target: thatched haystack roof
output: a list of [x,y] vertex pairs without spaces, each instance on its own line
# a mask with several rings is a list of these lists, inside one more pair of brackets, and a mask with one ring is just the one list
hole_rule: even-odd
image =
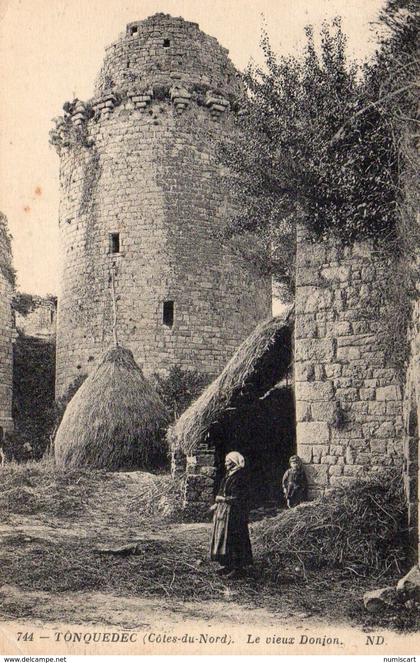
[[166,448],[162,430],[168,422],[168,416],[164,406],[155,390],[145,378],[130,350],[118,346],[105,353],[98,367],[84,382],[70,401],[56,435],[54,447],[57,465],[63,468],[88,467],[112,470],[135,468],[149,469],[162,465],[166,455]]
[[168,439],[172,449],[180,449],[187,454],[205,441],[210,429],[227,410],[234,400],[248,392],[248,397],[261,398],[290,372],[292,358],[291,336],[292,328],[292,309],[287,314],[275,317],[260,324],[241,345],[218,377],[207,388],[202,394],[182,415],[168,431]]

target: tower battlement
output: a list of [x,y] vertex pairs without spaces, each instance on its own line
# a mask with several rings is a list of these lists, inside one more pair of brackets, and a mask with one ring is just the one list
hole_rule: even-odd
[[228,50],[219,45],[218,41],[202,32],[197,24],[163,14],[157,14],[145,20],[129,23],[120,38],[106,49],[106,56],[95,85],[95,95],[99,96],[105,92],[130,88],[143,87],[158,83],[180,83],[184,86],[212,88],[221,92],[227,97],[240,91],[236,69],[228,57]]
[[[200,108],[206,111],[206,116],[213,121],[219,120],[240,107],[240,100],[243,90],[237,70],[229,59],[227,50],[219,45],[216,39],[207,35],[200,30],[197,24],[163,14],[157,14],[145,20],[129,23],[119,39],[107,48],[104,62],[96,82],[94,96],[86,102],[78,99],[64,103],[64,116],[55,117],[56,127],[50,133],[52,143],[58,151],[75,143],[86,144],[87,123],[107,120],[116,109],[128,113],[134,110],[154,116],[155,106],[164,102],[178,115],[189,109]],[[159,117],[152,117],[155,124]]]

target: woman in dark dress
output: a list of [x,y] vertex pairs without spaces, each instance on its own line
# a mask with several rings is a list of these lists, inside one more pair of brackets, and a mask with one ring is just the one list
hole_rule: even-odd
[[248,487],[244,470],[245,460],[239,452],[232,451],[225,458],[226,475],[222,481],[214,504],[210,509],[214,511],[213,532],[211,547],[211,560],[219,562],[221,566],[220,573],[226,574],[227,578],[237,578],[243,576],[245,567],[252,565],[253,560],[248,528],[249,504]]

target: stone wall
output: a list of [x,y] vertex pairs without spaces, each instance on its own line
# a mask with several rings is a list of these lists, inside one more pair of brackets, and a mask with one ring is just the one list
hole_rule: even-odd
[[[404,476],[409,512],[409,525],[413,546],[420,550],[419,523],[420,519],[419,510],[419,466],[419,431],[420,409],[420,302],[416,301],[413,310],[412,325],[409,331],[410,351],[410,358],[405,378],[403,411],[404,429]],[[420,559],[420,553],[417,558]]]
[[216,455],[215,450],[205,445],[202,445],[195,449],[193,455],[185,456],[182,452],[178,450],[172,453],[172,465],[171,472],[173,477],[181,482],[183,518],[187,520],[197,521],[209,519],[209,508],[214,500],[216,472]]
[[374,255],[371,245],[362,242],[351,247],[343,247],[338,244],[314,243],[302,227],[298,232],[295,343],[295,390],[297,425],[297,449],[305,464],[313,497],[334,486],[343,485],[367,472],[402,464],[402,399],[397,371],[388,363],[380,346],[381,324],[379,320],[381,283],[386,277],[386,265]]
[[28,312],[22,313],[15,310],[15,317],[16,329],[25,335],[47,340],[54,340],[56,332],[56,321],[57,305],[55,300],[38,296],[32,296],[32,304]]
[[[57,349],[57,396],[61,395],[78,375],[90,372],[111,340],[114,315],[111,290],[115,290],[118,339],[131,350],[147,376],[156,371],[164,373],[174,364],[215,376],[258,321],[271,313],[271,281],[255,274],[216,237],[223,225],[230,206],[227,190],[222,186],[220,166],[214,153],[217,142],[234,134],[232,104],[240,92],[234,67],[217,41],[201,32],[196,24],[159,14],[145,21],[130,24],[121,39],[109,48],[96,87],[96,97],[88,103],[76,102],[66,106],[66,116],[58,119],[52,138],[61,156],[60,185],[60,225],[62,256],[61,295],[58,310]],[[164,302],[174,302],[173,324],[165,324],[163,317]],[[118,251],[113,251],[111,234],[118,234]]]
[[216,39],[202,32],[197,23],[186,21],[182,18],[158,13],[142,21],[136,21],[128,24],[124,33],[106,49],[106,57],[95,84],[95,95],[101,95],[112,90],[120,91],[125,88],[142,90],[146,89],[149,83],[165,86],[170,82],[185,82],[189,85],[194,85],[203,91],[207,89],[235,95],[238,89],[238,73],[228,57],[228,50],[222,47]]
[[13,430],[12,409],[13,360],[13,339],[14,333],[12,321],[11,299],[13,292],[13,288],[11,274],[11,250],[6,218],[1,213],[0,218],[0,425],[4,432]]

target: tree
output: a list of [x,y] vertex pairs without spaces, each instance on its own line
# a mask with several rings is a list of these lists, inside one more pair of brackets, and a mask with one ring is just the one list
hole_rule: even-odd
[[[234,177],[233,191],[235,196],[237,213],[233,215],[226,230],[241,246],[252,246],[251,242],[243,240],[251,234],[273,242],[272,263],[274,277],[293,288],[295,241],[295,228],[297,219],[306,225],[318,239],[334,235],[349,243],[357,239],[372,238],[376,240],[395,237],[397,212],[396,204],[399,188],[399,154],[393,126],[384,115],[382,105],[378,102],[383,92],[379,81],[372,85],[379,59],[363,70],[346,59],[346,40],[338,18],[330,25],[325,23],[322,28],[320,50],[316,51],[312,28],[306,28],[307,44],[302,56],[275,56],[266,34],[262,39],[265,68],[248,67],[244,77],[246,91],[237,120],[240,138],[220,148],[222,159]],[[251,248],[249,258],[255,261],[256,255]]]
[[388,0],[381,12],[376,29],[377,36],[380,47],[371,66],[366,68],[365,81],[373,102],[376,103],[381,116],[381,121],[387,124],[392,138],[394,150],[398,156],[397,169],[397,183],[395,199],[398,231],[397,243],[401,252],[415,257],[419,246],[419,226],[416,222],[416,215],[418,208],[418,196],[417,175],[419,168],[419,155],[417,143],[418,115],[419,62],[418,51],[418,24],[417,3],[412,0]]
[[155,387],[162,401],[170,413],[171,421],[177,419],[187,408],[202,392],[209,382],[208,377],[204,374],[194,370],[184,370],[180,366],[176,365],[170,368],[168,375],[164,377],[156,373],[153,375]]
[[419,74],[417,4],[412,0],[388,0],[382,10],[376,29],[379,47],[373,61],[365,71],[365,85],[370,94],[371,104],[375,104],[381,122],[387,126],[391,137],[393,150],[397,157],[396,170],[396,185],[394,190],[395,234],[380,248],[391,257],[388,278],[381,284],[384,304],[381,318],[382,336],[382,345],[387,355],[401,371],[399,376],[403,377],[410,354],[409,338],[407,331],[413,320],[413,304],[418,297],[418,285],[420,281],[420,226],[417,215],[419,204],[418,176],[419,166],[418,135],[418,96]]

